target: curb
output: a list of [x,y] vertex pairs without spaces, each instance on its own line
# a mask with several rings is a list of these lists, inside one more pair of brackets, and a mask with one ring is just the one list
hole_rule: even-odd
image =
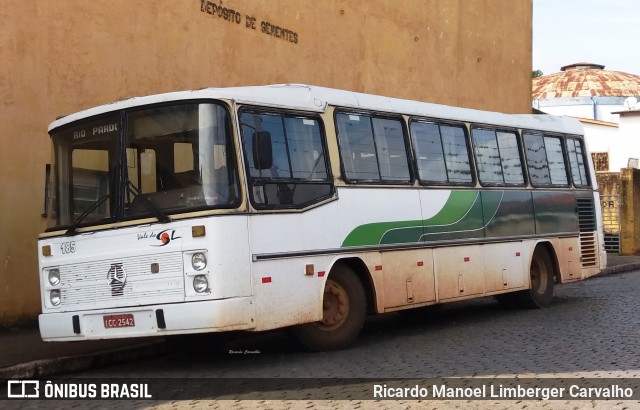
[[64,373],[75,372],[127,362],[134,360],[139,360],[166,353],[171,349],[164,339],[148,343],[139,344],[133,346],[79,355],[47,359],[42,359],[3,368],[0,369],[0,379],[32,379],[52,376]]
[[613,274],[623,273],[626,272],[640,269],[640,262],[634,262],[636,263],[631,263],[612,266],[607,267],[601,271],[600,275]]

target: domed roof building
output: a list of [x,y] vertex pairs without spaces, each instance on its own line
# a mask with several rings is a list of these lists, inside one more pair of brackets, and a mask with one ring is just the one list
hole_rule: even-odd
[[632,108],[629,104],[634,101],[631,97],[640,98],[640,75],[604,70],[605,66],[591,63],[576,63],[562,67],[560,72],[534,78],[532,84],[532,93],[533,107],[548,114],[569,115],[582,118],[610,122],[619,122],[619,115],[613,113]]
[[596,171],[616,172],[625,167],[637,168],[640,162],[640,118],[640,75],[605,70],[603,65],[588,63],[576,63],[562,67],[560,72],[538,77],[532,80],[532,92],[533,108],[548,114],[573,116],[583,123],[586,140],[591,150]]

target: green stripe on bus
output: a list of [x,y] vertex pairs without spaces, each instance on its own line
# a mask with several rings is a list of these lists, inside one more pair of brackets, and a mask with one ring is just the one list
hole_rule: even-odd
[[424,226],[441,226],[443,231],[448,231],[451,226],[468,216],[469,212],[477,201],[479,195],[479,191],[452,191],[443,208],[434,216],[426,220],[398,221],[365,224],[357,227],[349,233],[343,242],[342,247],[399,243],[418,242],[424,231]]

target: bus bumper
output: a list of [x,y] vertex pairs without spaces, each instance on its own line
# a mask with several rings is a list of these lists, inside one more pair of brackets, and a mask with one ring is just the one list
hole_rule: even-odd
[[234,330],[249,330],[255,328],[253,297],[230,298],[230,299],[143,306],[124,308],[69,312],[44,313],[39,315],[39,325],[41,336],[44,341],[70,341],[169,335],[179,334],[230,331]]

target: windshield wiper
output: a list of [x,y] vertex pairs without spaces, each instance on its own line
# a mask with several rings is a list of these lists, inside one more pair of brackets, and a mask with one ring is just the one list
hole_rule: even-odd
[[66,231],[65,235],[70,236],[75,234],[79,224],[81,223],[83,219],[109,198],[111,196],[108,194],[101,197],[97,200],[86,210],[80,215],[76,218],[70,228]]
[[144,196],[143,196],[139,190],[131,181],[127,179],[126,184],[127,190],[135,196],[142,204],[147,210],[151,212],[158,221],[163,223],[167,223],[172,221],[171,217],[165,214],[158,208],[148,199]]

